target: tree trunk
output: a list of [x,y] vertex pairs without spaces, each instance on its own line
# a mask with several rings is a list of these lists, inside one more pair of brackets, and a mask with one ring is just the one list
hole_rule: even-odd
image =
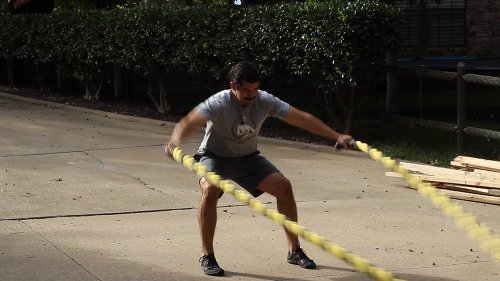
[[[397,113],[397,108],[395,104],[395,98],[399,91],[399,78],[397,73],[388,72],[387,75],[386,101],[386,112],[389,113]],[[396,60],[396,56],[393,54],[388,53],[387,56],[387,64],[390,66],[397,66]]]
[[7,61],[7,76],[8,82],[10,86],[13,86],[14,74],[14,60],[12,58],[8,58]]
[[160,106],[160,110],[158,110],[162,113],[167,113],[171,111],[171,107],[170,103],[168,99],[167,82],[166,72],[164,68],[161,68],[159,72],[159,86],[160,94],[159,92]]
[[126,70],[123,70],[122,74],[124,78],[122,81],[123,87],[123,93],[126,100],[129,100],[131,97],[131,92],[130,87],[129,76],[131,75],[129,71],[125,69]]
[[333,121],[329,122],[327,122],[338,129],[336,130],[343,132],[347,130],[344,122],[346,118],[341,118],[344,120],[339,119],[339,114],[334,105],[334,100],[337,96],[337,94],[328,92],[329,91],[324,91],[324,95],[325,99],[324,109],[325,115],[329,117],[328,119],[332,120]]
[[122,72],[121,65],[117,63],[113,63],[114,86],[114,98],[117,99],[121,98],[123,95],[123,77]]
[[64,85],[64,65],[60,64],[57,64],[57,90],[60,91],[64,90],[65,86]]
[[102,87],[104,83],[104,78],[100,79],[96,79],[95,82],[95,93],[93,97],[94,100],[99,100],[100,98],[100,93],[102,89]]
[[88,75],[85,79],[85,86],[86,90],[85,92],[84,99],[89,100],[98,100],[100,95],[100,93],[104,79],[101,80],[103,81],[100,81],[91,75]]
[[45,92],[49,91],[49,86],[48,88],[47,80],[46,65],[43,63],[39,65],[34,66],[36,67],[37,78],[40,90],[43,92]]
[[92,95],[91,94],[91,84],[90,79],[86,78],[85,81],[85,95],[83,97],[84,99],[89,100],[90,100]]
[[351,134],[353,130],[353,124],[354,114],[357,96],[358,89],[357,86],[353,86],[352,88],[351,95],[350,104],[348,112],[347,119],[346,124],[347,122],[346,129],[346,134]]
[[148,88],[147,95],[151,100],[158,111],[162,113],[161,108],[161,107],[156,100],[156,98],[152,95],[153,81],[153,68],[151,68],[149,72],[148,79]]

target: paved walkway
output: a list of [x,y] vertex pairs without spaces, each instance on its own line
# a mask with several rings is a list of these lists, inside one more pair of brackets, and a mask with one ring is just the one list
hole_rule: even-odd
[[[162,150],[174,124],[23,99],[15,100],[9,95],[0,93],[0,280],[43,280],[112,281],[135,280],[216,280],[202,274],[198,261],[201,254],[197,225],[197,207],[200,194],[193,174],[177,163],[165,159]],[[500,266],[492,262],[486,254],[433,205],[415,191],[407,188],[401,179],[384,177],[385,169],[360,152],[335,151],[330,148],[262,138],[260,148],[291,180],[294,185],[301,224],[402,279],[420,281],[479,280],[486,281],[500,280]],[[216,252],[219,262],[228,273],[222,280],[334,280],[348,281],[371,280],[364,274],[356,272],[351,267],[305,241],[302,245],[319,266],[317,270],[305,270],[286,263],[286,245],[282,229],[226,194],[219,202],[219,219],[216,236]],[[463,207],[500,234],[499,207],[462,201]],[[185,152],[194,150],[202,135],[197,133],[184,147]],[[263,195],[260,200],[275,208],[273,197]]]

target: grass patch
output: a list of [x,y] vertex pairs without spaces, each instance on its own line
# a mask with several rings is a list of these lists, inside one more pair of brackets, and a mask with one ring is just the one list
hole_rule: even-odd
[[[387,121],[373,119],[371,120],[359,121],[356,125],[354,135],[360,140],[366,142],[371,146],[376,148],[383,152],[386,156],[401,160],[418,162],[443,167],[449,167],[450,161],[458,155],[457,150],[457,142],[455,133],[449,132],[417,126],[412,126],[406,123]],[[465,139],[466,148],[462,155],[492,160],[500,160],[500,141],[472,136],[466,136]]]

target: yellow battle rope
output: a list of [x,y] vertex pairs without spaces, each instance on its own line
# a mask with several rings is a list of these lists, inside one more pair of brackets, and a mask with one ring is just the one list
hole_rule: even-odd
[[481,250],[491,256],[494,261],[500,262],[500,237],[494,234],[490,228],[484,225],[480,225],[472,214],[463,211],[463,207],[457,203],[451,202],[449,197],[439,191],[429,183],[424,182],[414,175],[409,174],[408,170],[402,167],[389,157],[384,157],[382,153],[376,149],[371,147],[364,143],[357,141],[355,143],[358,149],[367,154],[374,160],[381,163],[386,167],[403,176],[406,180],[411,188],[417,189],[420,194],[429,198],[435,205],[440,207],[444,214],[445,214],[453,219],[457,227],[465,231],[472,240],[476,241],[479,245]]
[[295,222],[287,219],[286,216],[273,209],[266,208],[266,206],[258,200],[250,197],[248,193],[238,189],[227,180],[223,180],[220,176],[212,172],[207,172],[205,166],[195,161],[193,157],[189,155],[184,155],[181,149],[176,147],[173,152],[173,158],[178,162],[184,165],[186,168],[200,176],[206,177],[209,182],[227,193],[231,194],[239,201],[251,207],[260,214],[264,215],[278,224],[285,227],[289,231],[294,234],[301,237],[315,245],[325,250],[336,257],[353,266],[358,271],[366,274],[375,280],[384,281],[402,281],[404,280],[394,278],[392,273],[388,272],[383,269],[373,265],[365,259],[353,254],[349,253],[339,246],[333,243],[328,241],[323,237],[316,233],[307,230],[302,226]]

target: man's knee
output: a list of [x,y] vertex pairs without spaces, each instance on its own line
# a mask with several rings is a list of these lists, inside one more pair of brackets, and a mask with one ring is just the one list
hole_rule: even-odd
[[285,177],[283,177],[280,182],[280,187],[281,185],[280,192],[281,194],[282,192],[282,196],[293,197],[293,189],[290,180],[289,180]]
[[200,186],[202,190],[202,196],[206,198],[206,200],[212,201],[213,200],[217,201],[220,196],[222,192],[217,186],[210,184],[206,178],[202,178],[200,181]]
[[272,181],[272,183],[271,194],[278,198],[293,198],[293,191],[291,182],[285,176],[281,174],[277,174],[277,175]]

